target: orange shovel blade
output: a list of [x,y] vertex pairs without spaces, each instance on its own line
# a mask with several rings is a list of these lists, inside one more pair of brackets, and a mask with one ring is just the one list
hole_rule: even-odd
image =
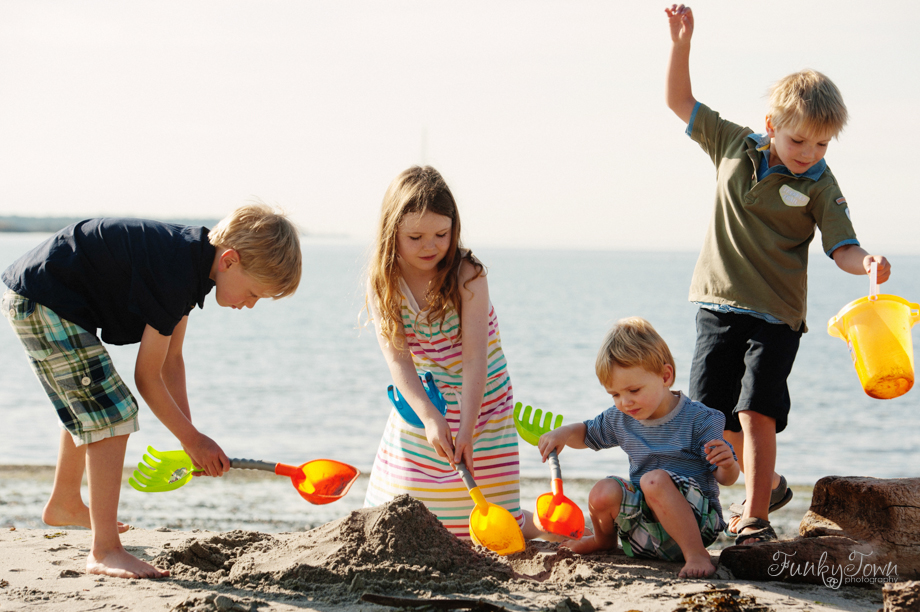
[[275,474],[289,476],[294,486],[302,497],[309,502],[316,505],[328,504],[338,500],[345,495],[360,474],[359,470],[347,464],[333,460],[325,459],[321,459],[308,462],[299,466],[294,466],[278,463],[275,468]]
[[562,494],[561,481],[553,481],[554,492],[544,494],[538,497],[536,505],[536,518],[542,530],[568,538],[578,540],[583,536],[585,527],[584,515],[578,506]]

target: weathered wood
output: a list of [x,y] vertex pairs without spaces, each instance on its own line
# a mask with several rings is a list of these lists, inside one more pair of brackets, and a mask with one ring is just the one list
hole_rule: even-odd
[[883,585],[883,612],[920,612],[920,582],[914,581],[910,581]]
[[815,485],[811,507],[800,524],[800,537],[790,540],[727,548],[720,554],[720,562],[738,578],[756,580],[777,580],[827,585],[835,588],[841,585],[875,587],[900,580],[920,578],[920,478],[898,479],[884,479],[833,476],[820,479]]
[[360,599],[367,602],[390,607],[425,607],[429,609],[448,610],[455,610],[459,609],[470,610],[474,612],[507,612],[506,608],[483,600],[432,598],[409,598],[397,597],[368,593],[364,593]]

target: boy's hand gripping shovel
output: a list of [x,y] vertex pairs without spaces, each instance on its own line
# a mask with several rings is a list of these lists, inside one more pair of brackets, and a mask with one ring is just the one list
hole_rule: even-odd
[[[475,503],[469,518],[469,532],[474,543],[487,548],[500,555],[506,555],[523,551],[526,547],[523,535],[517,522],[508,510],[495,504],[488,502],[476,484],[465,464],[461,462],[455,468],[461,477]],[[388,396],[399,414],[410,425],[421,428],[425,427],[419,418],[394,386],[387,387]],[[434,406],[442,415],[446,413],[446,401],[437,386],[430,372],[425,372],[424,377],[420,376],[425,391]]]
[[[231,468],[268,471],[291,478],[292,483],[302,497],[312,504],[321,505],[336,501],[345,495],[360,474],[359,470],[349,465],[334,460],[324,459],[313,460],[298,466],[247,459],[235,459],[230,459]],[[161,452],[149,446],[147,452],[129,480],[131,486],[140,492],[160,492],[174,490],[186,484],[193,476],[195,470],[190,457],[182,450]]]
[[[577,505],[564,495],[561,469],[557,454],[554,449],[548,456],[551,469],[552,492],[543,494],[537,498],[535,519],[542,530],[576,540],[583,536],[585,527],[584,515]],[[532,406],[527,406],[522,410],[522,403],[517,402],[514,409],[514,420],[516,428],[521,438],[536,447],[541,435],[561,426],[563,418],[561,414],[557,416],[551,428],[552,412],[547,412],[541,425],[542,410],[538,409],[534,414],[533,422],[530,421]]]

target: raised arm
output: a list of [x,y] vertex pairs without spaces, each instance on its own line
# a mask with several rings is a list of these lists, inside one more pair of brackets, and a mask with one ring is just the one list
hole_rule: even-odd
[[694,25],[692,10],[683,4],[679,5],[664,9],[668,17],[672,42],[672,48],[669,62],[666,89],[666,100],[669,108],[685,123],[689,123],[696,101],[692,93],[689,66],[690,43]]

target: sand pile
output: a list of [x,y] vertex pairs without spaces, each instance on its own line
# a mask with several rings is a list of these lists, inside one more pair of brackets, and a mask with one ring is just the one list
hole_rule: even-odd
[[382,506],[358,510],[343,518],[310,531],[280,540],[264,534],[236,531],[193,542],[157,557],[156,564],[170,568],[174,576],[242,587],[277,588],[301,591],[315,589],[317,585],[348,584],[352,591],[365,591],[374,586],[413,587],[434,591],[451,591],[475,583],[481,589],[511,579],[512,569],[489,551],[473,547],[453,536],[421,502],[404,495]]

